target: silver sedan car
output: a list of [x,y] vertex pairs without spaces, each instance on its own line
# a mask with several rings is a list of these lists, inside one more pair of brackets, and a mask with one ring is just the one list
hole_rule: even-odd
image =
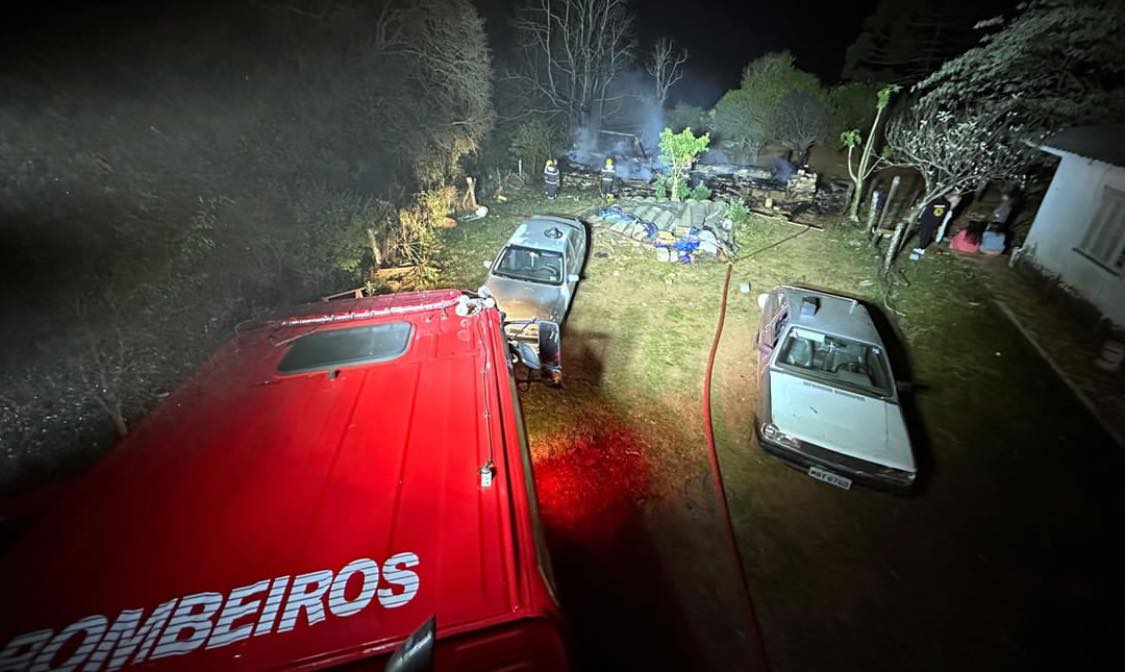
[[[577,220],[553,216],[535,215],[523,221],[493,261],[484,262],[490,272],[480,293],[492,296],[509,321],[529,320],[535,318],[561,324],[568,311],[579,281],[587,250],[588,238],[585,226]],[[535,341],[535,329],[520,328],[519,339]]]
[[758,297],[763,311],[757,342],[760,395],[756,426],[760,444],[765,450],[805,470],[810,477],[847,489],[854,480],[886,489],[909,490],[914,484],[917,468],[899,394],[908,384],[895,381],[883,342],[865,305],[854,299],[807,288],[782,286]]

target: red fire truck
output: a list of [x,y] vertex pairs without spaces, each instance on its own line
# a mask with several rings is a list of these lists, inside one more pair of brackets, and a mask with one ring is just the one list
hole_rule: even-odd
[[0,572],[6,579],[0,611],[0,671],[159,669],[194,670],[314,670],[336,667],[378,670],[567,670],[561,618],[539,522],[530,461],[513,373],[514,360],[557,374],[558,326],[539,323],[539,351],[507,342],[500,314],[491,301],[448,290],[316,304],[243,328],[95,468],[39,514],[15,524],[0,552]]

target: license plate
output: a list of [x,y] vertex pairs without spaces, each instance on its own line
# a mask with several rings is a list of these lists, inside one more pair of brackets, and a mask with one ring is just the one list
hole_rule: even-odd
[[852,484],[852,480],[848,478],[838,475],[815,466],[810,466],[806,473],[811,477],[842,489],[849,490]]

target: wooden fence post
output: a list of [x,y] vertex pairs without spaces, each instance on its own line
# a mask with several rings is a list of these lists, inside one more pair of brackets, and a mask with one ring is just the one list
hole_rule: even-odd
[[878,189],[872,189],[871,196],[867,219],[867,228],[869,236],[874,236],[876,221],[876,215],[878,211],[878,204],[881,193]]
[[[890,188],[883,206],[882,212],[876,225],[876,231],[881,232],[885,230],[884,227],[889,215],[888,212],[890,211],[901,182],[901,176],[896,175],[892,180]],[[881,239],[882,233],[873,234],[872,240],[875,245]]]

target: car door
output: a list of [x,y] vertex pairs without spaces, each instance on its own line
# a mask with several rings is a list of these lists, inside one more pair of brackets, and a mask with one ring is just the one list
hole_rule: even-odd
[[778,292],[771,292],[768,296],[756,344],[758,357],[757,372],[760,384],[765,385],[764,375],[773,352],[777,346],[779,338],[784,329],[788,315],[788,307],[785,303],[784,295]]
[[580,252],[579,237],[579,232],[571,230],[568,234],[567,239],[565,264],[567,273],[566,284],[568,291],[568,302],[575,292],[577,284],[577,280],[571,281],[571,278],[577,278],[580,273],[582,261],[582,253]]

